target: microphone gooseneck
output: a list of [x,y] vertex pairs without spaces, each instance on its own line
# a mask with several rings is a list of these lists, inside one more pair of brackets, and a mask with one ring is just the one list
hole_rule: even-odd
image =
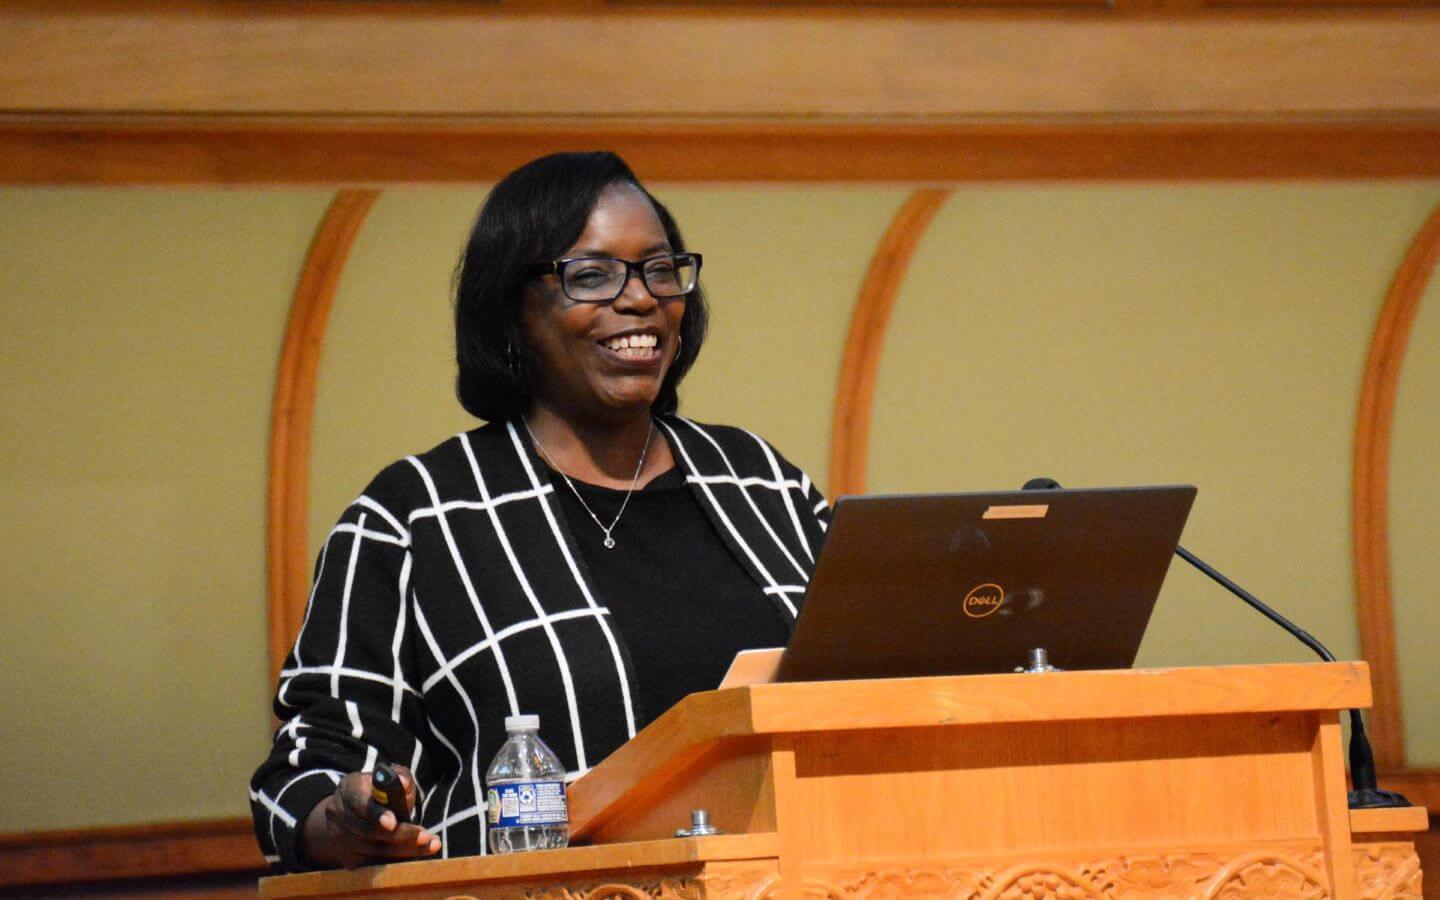
[[[1378,788],[1373,751],[1366,733],[1361,711],[1350,708],[1351,738],[1348,752],[1353,790],[1348,793],[1348,807],[1353,809],[1413,806],[1411,802],[1400,793]],[[1180,557],[1289,633],[1327,662],[1337,662],[1336,658],[1321,642],[1189,551],[1177,544],[1175,552]],[[1060,484],[1052,478],[1038,477],[1026,482],[1021,490],[1047,490],[1060,489]]]
[[1298,639],[1326,662],[1337,662],[1336,658],[1324,645],[1311,635],[1183,547],[1177,544],[1175,552],[1179,556]]

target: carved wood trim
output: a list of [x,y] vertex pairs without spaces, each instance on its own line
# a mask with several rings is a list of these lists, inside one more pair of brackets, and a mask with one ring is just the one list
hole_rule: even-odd
[[868,448],[876,375],[889,317],[913,254],[933,218],[951,194],[949,190],[925,189],[916,191],[897,212],[873,256],[854,309],[846,339],[834,410],[828,480],[832,497],[864,492],[867,472]]
[[247,818],[23,833],[0,835],[0,887],[30,886],[90,882],[110,879],[255,871],[258,876],[268,869],[256,842],[251,821]]
[[299,631],[307,602],[310,576],[307,564],[307,519],[310,445],[318,370],[326,325],[340,276],[356,236],[380,193],[376,190],[344,190],[337,193],[316,232],[295,291],[277,373],[271,424],[267,524],[267,585],[270,676],[273,683]]
[[1422,900],[1422,884],[1421,861],[1414,844],[1408,841],[1363,842],[1354,847],[1351,855],[1354,866],[1357,896],[1362,900]]
[[1359,401],[1354,447],[1352,489],[1356,600],[1361,652],[1371,665],[1374,706],[1369,728],[1378,767],[1401,768],[1405,763],[1404,737],[1390,580],[1388,490],[1391,431],[1400,373],[1414,319],[1440,255],[1440,206],[1420,228],[1396,273],[1373,332]]
[[[1005,860],[887,860],[806,866],[805,896],[817,898],[940,896],[977,900],[1055,900],[1062,898],[1176,897],[1231,898],[1267,896],[1317,899],[1333,895],[1323,867],[1324,850],[1317,841],[1286,842],[1144,849],[1087,854],[1064,851],[1051,856]],[[1378,853],[1374,869],[1366,869],[1372,883],[1382,882],[1386,876]],[[1402,868],[1393,851],[1385,855],[1384,864],[1389,871]],[[1353,896],[1353,892],[1335,892],[1335,896]]]
[[468,183],[494,181],[527,160],[554,151],[606,147],[622,154],[649,181],[959,182],[1070,179],[1140,180],[1440,177],[1440,122],[1435,119],[1270,120],[1138,121],[1134,117],[1090,116],[1067,120],[880,122],[749,120],[678,121],[671,119],[586,121],[442,118],[214,116],[26,115],[0,115],[0,184],[25,185]]

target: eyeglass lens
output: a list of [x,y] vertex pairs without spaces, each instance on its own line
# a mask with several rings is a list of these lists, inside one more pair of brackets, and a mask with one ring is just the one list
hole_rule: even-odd
[[[567,296],[576,301],[607,301],[615,299],[623,292],[632,264],[620,259],[596,258],[569,260],[563,271],[563,290]],[[698,268],[692,256],[682,254],[656,257],[635,264],[640,270],[645,286],[654,297],[663,298],[680,296],[695,288]]]

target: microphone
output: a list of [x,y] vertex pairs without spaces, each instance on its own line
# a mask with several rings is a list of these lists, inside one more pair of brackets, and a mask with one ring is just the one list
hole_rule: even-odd
[[[1363,720],[1359,709],[1350,709],[1351,735],[1348,755],[1353,789],[1348,794],[1348,808],[1355,809],[1408,807],[1414,805],[1400,793],[1378,788],[1373,751],[1365,731]],[[1321,642],[1177,543],[1176,554],[1299,640],[1326,662],[1337,662],[1336,658]],[[1062,488],[1058,482],[1048,476],[1029,479],[1021,490],[1053,490]]]

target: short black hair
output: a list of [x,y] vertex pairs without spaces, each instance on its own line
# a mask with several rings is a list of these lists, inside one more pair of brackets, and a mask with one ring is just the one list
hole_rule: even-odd
[[[613,185],[628,185],[642,192],[654,207],[673,252],[685,252],[684,240],[670,212],[642,186],[627,164],[615,153],[599,151],[555,154],[536,159],[510,173],[494,186],[480,209],[456,273],[454,309],[458,399],[463,408],[480,419],[496,421],[521,415],[531,400],[525,374],[529,355],[518,323],[528,268],[557,258],[578,241],[602,191]],[[651,410],[658,415],[674,413],[678,407],[678,385],[696,360],[707,331],[708,311],[703,291],[698,287],[688,295],[680,329],[681,345]]]

